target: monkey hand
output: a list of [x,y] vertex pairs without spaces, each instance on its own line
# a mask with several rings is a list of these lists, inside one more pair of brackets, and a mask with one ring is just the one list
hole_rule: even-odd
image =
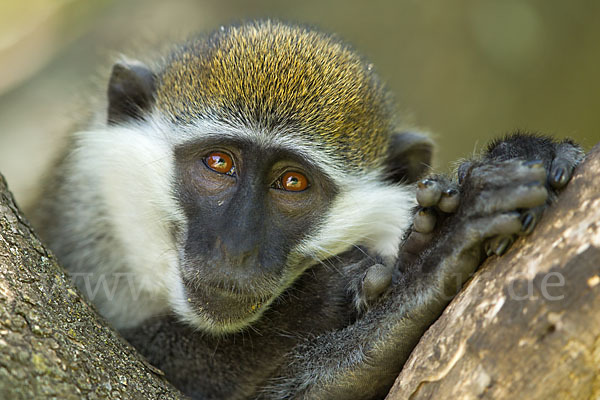
[[465,242],[481,242],[485,256],[502,255],[519,235],[527,235],[532,232],[543,211],[570,179],[574,169],[583,156],[580,147],[569,141],[557,142],[545,137],[517,134],[491,144],[483,159],[464,162],[458,169],[458,182],[439,175],[418,182],[416,195],[419,206],[413,221],[412,231],[405,241],[406,250],[415,254],[422,251],[440,229],[447,234],[449,225],[466,224],[463,231],[472,237],[464,237]]

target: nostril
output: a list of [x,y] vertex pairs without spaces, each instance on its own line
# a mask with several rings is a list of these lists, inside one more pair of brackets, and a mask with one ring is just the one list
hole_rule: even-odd
[[223,260],[228,264],[234,267],[243,267],[249,265],[256,265],[259,251],[258,246],[243,246],[243,243],[233,244],[226,245],[219,237],[215,242],[215,247],[220,249],[223,256]]

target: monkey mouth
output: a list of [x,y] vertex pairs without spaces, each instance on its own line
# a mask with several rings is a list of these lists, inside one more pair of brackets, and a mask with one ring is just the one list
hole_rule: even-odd
[[193,311],[217,326],[224,331],[233,330],[237,330],[250,324],[256,320],[262,313],[272,299],[273,295],[249,295],[237,293],[232,290],[228,290],[218,287],[195,283],[194,285],[186,285],[186,289],[188,296],[188,303],[191,307]]

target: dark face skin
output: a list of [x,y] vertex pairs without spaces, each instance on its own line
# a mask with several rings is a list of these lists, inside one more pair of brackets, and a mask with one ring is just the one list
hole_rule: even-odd
[[335,194],[334,185],[312,165],[291,152],[279,149],[266,149],[246,141],[212,139],[181,146],[175,150],[176,167],[178,176],[176,190],[188,222],[187,231],[181,241],[181,270],[187,296],[193,311],[221,327],[253,320],[264,304],[286,288],[290,274],[296,275],[306,267],[307,260],[290,262],[289,255],[294,246],[316,230]]

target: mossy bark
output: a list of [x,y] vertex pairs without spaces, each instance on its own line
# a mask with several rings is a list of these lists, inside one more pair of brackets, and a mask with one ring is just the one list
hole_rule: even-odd
[[160,371],[147,364],[140,355],[113,330],[82,297],[77,289],[72,285],[52,254],[40,242],[17,207],[2,176],[0,176],[0,399],[31,399],[46,398],[73,399],[88,398],[178,399],[184,397],[163,378]]

